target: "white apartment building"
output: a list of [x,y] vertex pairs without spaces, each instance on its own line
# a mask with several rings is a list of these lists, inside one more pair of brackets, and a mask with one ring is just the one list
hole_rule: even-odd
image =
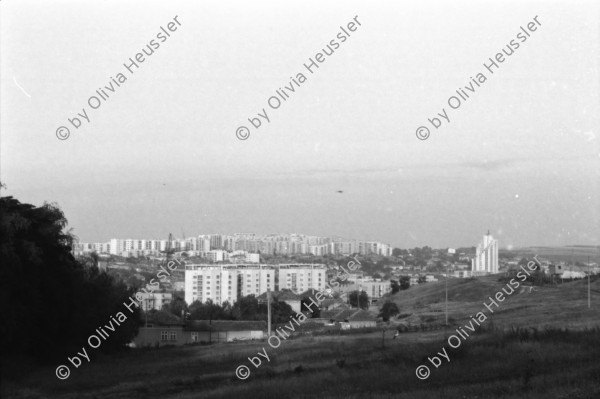
[[327,274],[327,269],[324,265],[302,264],[281,264],[277,266],[279,271],[278,278],[279,285],[278,290],[289,289],[298,294],[310,289],[314,289],[320,291],[326,288]]
[[491,236],[488,231],[487,235],[483,235],[483,239],[476,248],[476,254],[474,259],[472,259],[472,271],[474,275],[491,274],[498,273],[498,241]]
[[268,290],[274,291],[286,288],[290,289],[296,293],[300,293],[312,288],[318,290],[324,289],[327,277],[325,265],[299,264],[268,265],[262,264],[225,264],[221,265],[199,264],[190,264],[185,266],[185,300],[189,305],[196,300],[205,302],[209,299],[218,304],[228,301],[233,304],[238,298],[252,294],[258,296]]
[[209,265],[205,264],[197,265],[186,265],[185,276],[185,299],[188,304],[198,300],[204,303],[209,299],[218,304],[228,301],[233,304],[239,297],[253,294],[257,296],[266,291],[275,289],[275,271],[272,265]]
[[370,301],[376,301],[383,296],[391,291],[391,281],[388,280],[384,281],[374,281],[360,278],[355,280],[353,284],[345,285],[340,286],[339,290],[343,293],[349,293],[355,291],[365,291],[368,296]]

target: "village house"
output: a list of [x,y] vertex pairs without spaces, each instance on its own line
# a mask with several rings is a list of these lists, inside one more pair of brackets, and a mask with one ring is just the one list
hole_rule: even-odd
[[174,345],[180,345],[196,343],[210,343],[229,342],[237,340],[257,340],[265,338],[267,326],[265,321],[253,321],[201,320],[203,321],[193,320],[185,323],[179,322],[171,322],[149,323],[145,326],[139,328],[138,334],[134,340],[134,347]]

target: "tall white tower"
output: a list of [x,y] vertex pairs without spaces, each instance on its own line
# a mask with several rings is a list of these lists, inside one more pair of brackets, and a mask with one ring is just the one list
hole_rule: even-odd
[[487,235],[484,235],[481,243],[477,246],[475,258],[472,261],[472,270],[474,275],[479,274],[489,274],[498,273],[498,241],[491,236],[488,229]]

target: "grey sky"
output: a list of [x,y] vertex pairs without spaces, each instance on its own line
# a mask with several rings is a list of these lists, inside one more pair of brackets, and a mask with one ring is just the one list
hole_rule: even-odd
[[[126,2],[117,1],[55,2],[5,0],[0,3],[1,79],[1,179],[9,188],[3,193],[39,205],[45,200],[58,202],[81,241],[106,241],[110,238],[165,238],[169,235],[250,231],[260,233],[292,232],[384,241],[400,247],[475,245],[489,228],[503,246],[598,244],[600,236],[599,3],[590,1],[564,2],[347,2]],[[76,129],[66,122],[86,107],[88,98],[111,80],[175,15],[182,24],[133,74]],[[480,71],[488,78],[437,131],[426,121],[449,107],[446,100]],[[482,64],[499,52],[536,15],[542,25],[491,75]],[[362,25],[311,75],[303,66],[357,15]],[[277,111],[269,108],[266,100],[300,71],[308,78]],[[271,121],[254,130],[247,120],[266,108]],[[235,129],[242,124],[250,128],[251,136],[246,142],[236,139]],[[63,124],[72,130],[69,140],[58,141],[54,131]],[[423,124],[431,129],[430,139],[418,141],[414,130]]]

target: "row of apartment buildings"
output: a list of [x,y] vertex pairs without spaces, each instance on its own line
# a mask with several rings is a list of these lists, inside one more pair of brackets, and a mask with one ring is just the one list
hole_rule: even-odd
[[[349,255],[353,254],[391,256],[392,250],[390,245],[379,242],[347,240],[337,237],[329,237],[309,236],[297,234],[277,235],[258,235],[250,233],[229,235],[213,234],[174,240],[170,243],[170,247],[176,251],[185,251],[192,255],[202,256],[214,250],[221,250],[227,252],[244,251],[250,253],[289,255],[311,254],[317,256],[330,255]],[[79,243],[74,251],[79,254],[94,252],[128,257],[147,256],[157,256],[167,248],[168,240],[122,239],[115,238],[105,243]]]
[[[185,300],[189,304],[197,300],[205,302],[209,299],[215,303],[220,304],[226,301],[233,303],[243,296],[254,295],[258,297],[268,291],[277,292],[288,290],[298,295],[311,290],[322,291],[329,287],[327,283],[340,274],[335,269],[331,270],[322,264],[224,264],[220,265],[206,264],[188,264],[185,269]],[[347,280],[350,284],[342,285],[335,289],[342,293],[348,293],[354,291],[365,291],[372,300],[377,300],[391,291],[390,281],[382,281],[363,277],[362,274],[347,274]]]
[[185,300],[189,304],[197,300],[205,302],[209,299],[218,304],[228,301],[233,304],[238,298],[252,294],[258,296],[267,291],[277,291],[288,289],[296,293],[300,293],[312,289],[320,291],[326,288],[327,276],[327,266],[320,264],[280,264],[276,265],[256,264],[224,264],[220,265],[204,264],[190,264],[185,266]]

